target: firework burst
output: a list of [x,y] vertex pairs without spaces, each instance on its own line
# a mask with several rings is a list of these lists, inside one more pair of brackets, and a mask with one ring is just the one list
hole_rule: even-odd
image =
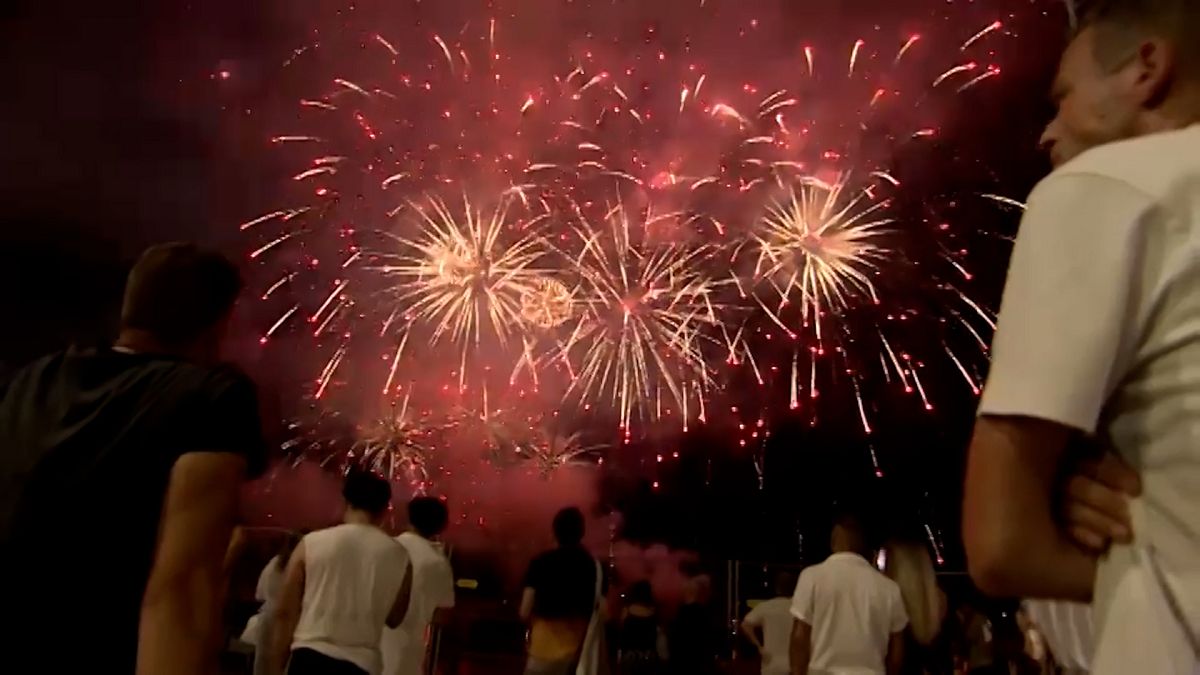
[[866,190],[851,198],[844,196],[845,177],[831,185],[812,180],[806,181],[791,190],[788,198],[771,206],[753,236],[753,244],[757,251],[752,278],[767,285],[779,297],[774,309],[756,295],[760,304],[776,322],[783,326],[778,314],[785,305],[798,301],[801,305],[801,320],[806,321],[825,312],[842,309],[856,296],[867,296],[878,303],[875,287],[871,278],[888,253],[881,241],[882,229],[892,221],[878,214],[887,202],[872,202]]
[[444,338],[458,345],[460,356],[460,386],[465,377],[468,354],[486,338],[493,337],[504,348],[523,327],[530,296],[544,291],[545,279],[535,266],[545,253],[531,229],[536,221],[514,225],[507,221],[507,206],[503,203],[487,216],[464,197],[462,215],[454,214],[441,200],[431,199],[427,208],[414,203],[411,208],[420,220],[419,234],[412,238],[389,233],[398,250],[394,253],[376,253],[377,261],[368,267],[383,278],[387,302],[392,308],[385,322],[385,329],[397,324],[405,334],[418,324],[430,327],[430,343],[436,345]]
[[587,460],[608,446],[601,444],[584,444],[582,432],[566,434],[540,427],[535,430],[532,438],[517,445],[516,452],[521,459],[529,463],[544,477],[549,477],[562,467],[577,465],[584,466],[592,463]]
[[435,455],[436,444],[433,436],[437,430],[436,426],[427,424],[410,412],[407,396],[398,408],[371,423],[348,454],[349,464],[356,464],[396,481],[409,485],[415,493],[423,493],[430,484],[429,464]]
[[[636,242],[628,211],[620,203],[610,209],[604,228],[595,228],[583,220],[574,227],[582,249],[570,259],[570,269],[578,279],[573,294],[579,317],[558,349],[560,359],[567,364],[572,378],[565,396],[581,402],[608,401],[615,407],[621,427],[628,429],[633,418],[658,418],[665,412],[679,412],[685,421],[694,414],[704,418],[703,397],[712,384],[704,347],[720,324],[713,300],[717,285],[704,270],[710,251],[702,247],[688,248],[676,246],[644,247]],[[655,219],[649,216],[642,227],[651,227]]]

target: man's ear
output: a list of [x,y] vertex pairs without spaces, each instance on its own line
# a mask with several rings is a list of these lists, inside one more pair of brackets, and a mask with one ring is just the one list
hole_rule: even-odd
[[1131,85],[1135,99],[1141,107],[1153,109],[1161,105],[1169,93],[1177,65],[1178,55],[1176,46],[1166,40],[1156,37],[1144,39],[1138,47],[1133,63],[1133,81]]

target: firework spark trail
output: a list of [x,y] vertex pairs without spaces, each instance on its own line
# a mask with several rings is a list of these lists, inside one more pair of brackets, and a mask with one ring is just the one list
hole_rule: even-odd
[[524,297],[537,291],[536,283],[543,277],[533,266],[545,255],[534,228],[511,241],[507,203],[502,202],[487,217],[464,196],[462,216],[455,214],[440,200],[431,197],[427,208],[413,202],[412,209],[419,216],[420,234],[416,239],[390,233],[383,233],[398,245],[400,251],[380,251],[377,255],[380,262],[368,267],[380,275],[389,286],[384,294],[415,323],[431,326],[430,342],[435,345],[445,337],[460,347],[460,387],[465,385],[467,355],[487,336],[494,336],[503,347],[523,325],[522,304]]
[[569,262],[579,281],[573,291],[580,317],[558,349],[561,358],[577,364],[566,396],[581,401],[611,400],[617,410],[622,428],[628,429],[635,417],[654,416],[654,401],[667,394],[679,413],[685,410],[693,382],[705,391],[712,383],[702,344],[711,339],[704,333],[720,324],[711,299],[717,287],[702,270],[707,252],[703,247],[689,250],[673,246],[645,250],[631,238],[630,215],[620,203],[609,211],[606,229],[598,229],[583,221],[573,227],[583,247]]
[[920,34],[912,34],[900,49],[893,61],[893,65],[898,65],[901,60],[913,45],[921,39]]
[[956,92],[961,93],[981,82],[989,78],[997,76],[1000,74],[1000,69],[994,66],[989,66],[982,74],[970,80],[957,88]]
[[1001,29],[1003,24],[1000,20],[996,20],[975,34],[960,46],[960,51],[965,51],[985,36],[994,31]]

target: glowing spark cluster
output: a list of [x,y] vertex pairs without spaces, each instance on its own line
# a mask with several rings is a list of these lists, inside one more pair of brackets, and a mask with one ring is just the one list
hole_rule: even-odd
[[878,302],[871,276],[886,258],[888,252],[881,241],[882,228],[892,221],[878,215],[887,202],[870,202],[865,191],[850,199],[844,199],[845,177],[832,185],[811,181],[793,189],[786,201],[773,204],[754,235],[757,251],[752,278],[767,284],[778,297],[778,302],[773,308],[760,298],[763,307],[780,325],[785,327],[778,315],[783,306],[797,300],[802,304],[802,319],[845,308],[856,296],[865,295]]
[[420,230],[414,239],[388,233],[398,249],[395,253],[379,252],[369,268],[379,274],[387,285],[384,293],[392,309],[384,326],[400,323],[405,334],[417,323],[431,327],[430,343],[435,345],[445,337],[459,346],[463,373],[468,353],[490,335],[503,347],[522,326],[529,296],[545,289],[545,280],[535,266],[544,253],[535,234],[513,235],[517,229],[508,226],[506,205],[500,205],[487,216],[465,198],[461,217],[435,198],[427,208],[414,203],[411,210],[419,216]]

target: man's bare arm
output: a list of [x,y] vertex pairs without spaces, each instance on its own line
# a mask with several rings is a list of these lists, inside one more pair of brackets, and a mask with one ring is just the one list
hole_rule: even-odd
[[522,598],[519,606],[518,613],[521,620],[527,623],[531,621],[535,597],[535,589],[526,587],[523,591]]
[[268,638],[268,653],[266,657],[267,675],[281,675],[284,671],[297,625],[301,615],[306,574],[305,562],[306,556],[304,543],[302,540],[293,552],[287,564],[275,609],[275,615],[272,624],[272,633]]
[[970,449],[964,495],[963,535],[971,576],[982,591],[995,595],[1025,597],[1045,597],[1088,601],[1091,597],[1097,558],[1072,543],[1056,524],[1053,513],[1055,481],[1073,430],[1058,424],[1029,418],[984,416],[978,420]]
[[905,652],[904,632],[901,631],[890,635],[889,639],[886,662],[886,671],[888,675],[900,675],[903,671]]
[[238,512],[238,492],[246,473],[246,462],[241,456],[221,452],[192,452],[179,457],[172,469],[163,508],[155,557],[142,602],[139,631],[137,675],[206,675],[215,671],[222,633],[221,619],[223,607],[226,557]]
[[387,627],[392,628],[398,627],[403,621],[407,613],[410,604],[414,570],[411,562],[406,562],[406,568],[401,586],[393,603],[392,607],[386,620]]
[[808,675],[811,655],[811,636],[812,630],[811,625],[796,618],[793,622],[793,628],[790,641],[789,654],[791,671],[792,675]]
[[759,637],[757,626],[743,621],[740,625],[741,631],[754,646],[759,653],[763,652],[764,647]]

